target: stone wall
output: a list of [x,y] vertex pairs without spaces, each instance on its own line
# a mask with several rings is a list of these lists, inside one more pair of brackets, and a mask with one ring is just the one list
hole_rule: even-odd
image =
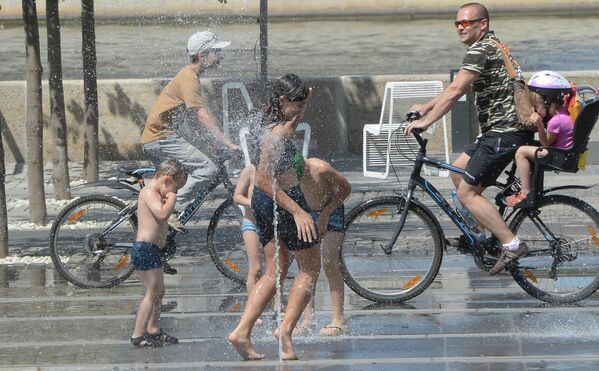
[[[364,125],[378,123],[386,81],[442,80],[445,86],[449,81],[449,75],[380,75],[376,76],[346,76],[306,79],[314,88],[315,94],[304,119],[312,128],[311,154],[329,159],[347,156],[359,156],[362,152],[362,129]],[[140,159],[144,158],[138,143],[149,109],[166,82],[165,80],[148,80],[131,79],[127,80],[98,80],[101,159],[112,160]],[[26,155],[25,119],[26,85],[24,81],[0,81],[0,115],[6,162],[22,162]],[[83,86],[81,81],[68,80],[64,82],[69,154],[70,160],[82,161],[84,138],[83,115]],[[222,85],[230,80],[216,79],[202,80],[204,92],[216,116],[222,119]],[[44,136],[45,162],[51,161],[52,141],[47,130],[49,111],[47,83],[43,83]],[[577,72],[564,72],[565,76],[578,84],[585,83],[599,87],[599,71],[581,71]],[[241,120],[247,112],[239,92],[235,90],[231,96],[230,121]],[[255,107],[259,107],[259,84],[255,81],[244,81]],[[443,149],[443,134],[436,134],[431,137],[430,150],[437,151]],[[451,133],[451,119],[447,130]]]

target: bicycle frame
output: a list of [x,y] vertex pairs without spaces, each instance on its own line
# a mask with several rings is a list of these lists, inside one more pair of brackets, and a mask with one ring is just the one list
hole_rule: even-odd
[[[203,204],[207,196],[217,188],[221,183],[231,196],[234,192],[235,188],[228,175],[226,165],[222,162],[216,162],[217,168],[217,175],[201,190],[197,193],[193,201],[186,206],[178,218],[184,226]],[[136,213],[137,207],[137,202],[133,202],[128,206],[119,212],[120,217],[116,219],[113,223],[104,230],[101,236],[104,236],[118,227]],[[178,231],[171,228],[166,238],[172,240]],[[122,181],[108,181],[112,184],[123,184]],[[119,188],[133,189],[138,193],[140,192],[131,187],[124,186]],[[127,184],[134,184],[135,182],[126,181]],[[130,243],[122,246],[133,246]],[[140,182],[140,187],[143,187],[143,183]]]
[[[465,170],[426,156],[426,148],[428,140],[421,137],[418,133],[412,132],[420,146],[415,159],[415,164],[408,183],[408,189],[405,198],[405,204],[398,223],[398,227],[387,246],[383,247],[384,253],[391,254],[392,247],[402,231],[408,213],[406,212],[412,202],[415,188],[419,187],[426,192],[469,240],[472,247],[476,242],[473,232],[465,223],[462,218],[450,205],[441,193],[427,180],[421,176],[422,165],[426,164],[439,169],[444,169],[459,174],[464,174]],[[509,214],[505,215],[506,207],[501,201],[506,191],[515,182],[515,163],[511,170],[507,172],[508,178],[506,183],[495,181],[494,186],[501,190],[495,198],[495,202],[498,207],[498,211],[504,218],[506,222],[517,212],[517,209],[512,209]],[[538,210],[529,207],[526,211],[529,217],[543,235],[547,241],[552,242],[558,240],[538,216]],[[594,186],[570,185],[566,185],[541,190],[542,195],[559,190],[570,189],[588,189]]]
[[[217,176],[212,179],[208,185],[198,192],[194,200],[184,208],[183,212],[178,217],[182,224],[186,224],[204,202],[208,194],[214,191],[221,183],[231,196],[234,192],[235,188],[228,175],[226,167],[223,163],[218,163],[217,166],[218,167]],[[172,237],[178,232],[175,230],[171,230],[168,235]]]
[[[408,190],[405,199],[405,205],[398,223],[398,227],[387,246],[382,248],[387,255],[391,253],[392,247],[399,236],[405,223],[408,213],[406,212],[412,202],[414,191],[417,186],[426,192],[445,213],[449,216],[452,221],[469,240],[471,244],[475,244],[475,239],[470,229],[456,211],[450,205],[442,194],[430,182],[421,176],[422,165],[426,164],[436,168],[448,170],[460,174],[464,174],[464,170],[438,160],[426,156],[426,147],[428,140],[421,137],[419,134],[413,133],[420,146],[420,148],[416,156],[415,163],[408,184]],[[502,187],[503,184],[497,183],[497,186]]]

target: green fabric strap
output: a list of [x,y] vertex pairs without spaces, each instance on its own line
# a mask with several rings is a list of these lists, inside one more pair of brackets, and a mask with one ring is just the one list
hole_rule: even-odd
[[305,161],[302,155],[303,154],[299,152],[295,152],[293,159],[295,169],[298,180],[301,180],[303,176],[304,172],[305,165]]

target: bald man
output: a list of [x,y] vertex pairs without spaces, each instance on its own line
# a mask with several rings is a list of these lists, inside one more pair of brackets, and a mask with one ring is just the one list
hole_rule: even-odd
[[477,219],[486,228],[500,241],[503,246],[500,257],[489,273],[494,275],[503,270],[507,263],[529,254],[528,247],[510,230],[493,204],[482,195],[482,191],[493,184],[505,168],[513,160],[517,147],[532,142],[532,133],[525,130],[518,120],[512,87],[504,63],[501,51],[495,41],[499,41],[493,31],[489,30],[490,18],[487,9],[481,3],[468,3],[459,7],[454,24],[457,30],[458,40],[468,47],[460,69],[455,78],[440,94],[425,104],[415,105],[410,109],[419,111],[423,117],[408,124],[404,133],[409,134],[414,129],[425,129],[444,116],[462,95],[472,88],[476,97],[475,103],[482,134],[460,154],[452,165],[465,170],[464,175],[453,173],[452,179],[456,187],[459,200]]

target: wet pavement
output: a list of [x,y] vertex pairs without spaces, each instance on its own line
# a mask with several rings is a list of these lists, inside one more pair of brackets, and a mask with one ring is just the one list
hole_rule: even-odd
[[[451,249],[444,257],[441,270],[434,282],[423,294],[401,305],[377,305],[346,289],[345,312],[352,333],[348,336],[327,338],[316,335],[319,329],[328,323],[331,309],[327,283],[322,274],[316,290],[315,335],[294,338],[300,361],[280,363],[278,359],[278,343],[271,334],[276,325],[276,315],[271,304],[263,315],[264,325],[255,328],[253,340],[258,350],[267,354],[264,361],[244,362],[224,339],[237,322],[246,300],[245,289],[225,278],[218,272],[205,251],[176,256],[172,262],[179,271],[177,276],[166,276],[166,292],[161,323],[164,329],[180,338],[180,344],[157,349],[134,349],[128,341],[134,324],[134,312],[144,292],[135,275],[113,289],[81,289],[65,282],[50,264],[20,264],[0,265],[0,369],[19,367],[50,369],[209,369],[356,370],[406,369],[415,370],[520,370],[553,369],[595,370],[599,365],[599,298],[597,294],[575,305],[548,305],[529,296],[506,274],[490,277],[476,267],[469,256],[460,255]],[[48,228],[34,228],[26,223],[27,210],[20,203],[26,196],[26,190],[15,186],[26,176],[22,174],[7,174],[6,183],[9,207],[11,255],[44,255],[47,251]],[[401,188],[396,182],[363,178],[356,162],[339,160],[336,164],[348,177],[353,186],[353,192],[348,204],[350,208],[362,200],[378,194],[389,194]],[[548,183],[594,184],[599,182],[599,169],[592,167],[583,173],[574,175],[548,176]],[[599,197],[595,190],[578,194],[595,207],[599,207]],[[449,179],[433,178],[433,183],[449,193]],[[103,164],[101,177],[108,177],[118,164]],[[48,201],[49,216],[54,216],[61,203]],[[77,179],[78,164],[73,164],[72,178]],[[446,220],[439,218],[450,234],[452,230]],[[52,199],[49,185],[47,198]],[[429,206],[431,201],[420,197]]]

